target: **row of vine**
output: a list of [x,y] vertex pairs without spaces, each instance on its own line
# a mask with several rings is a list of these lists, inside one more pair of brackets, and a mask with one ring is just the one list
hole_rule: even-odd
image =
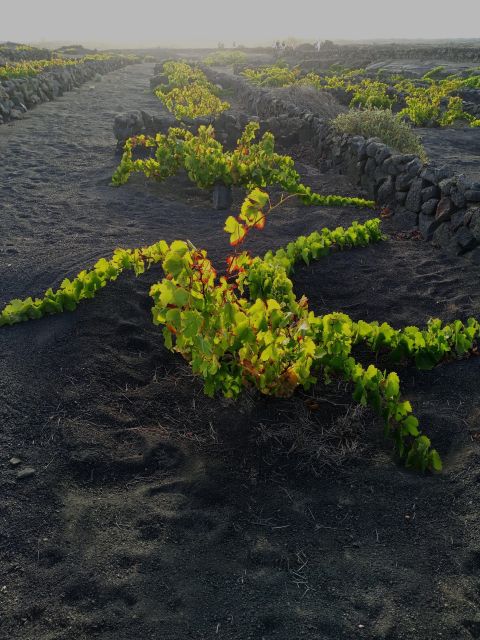
[[298,67],[289,68],[281,64],[260,67],[255,69],[245,69],[242,73],[250,82],[262,86],[284,87],[294,85],[309,85],[321,90],[331,91],[340,90],[351,95],[350,106],[365,109],[386,109],[390,110],[400,103],[404,105],[398,112],[398,118],[406,120],[417,126],[431,125],[447,126],[461,120],[473,127],[480,127],[480,119],[464,111],[462,98],[457,93],[463,89],[480,88],[480,73],[473,69],[467,77],[452,75],[445,78],[434,78],[441,68],[433,69],[418,80],[406,79],[399,75],[392,75],[385,79],[382,73],[377,79],[366,77],[365,69],[357,69],[340,73],[327,73],[322,76],[312,71],[303,75]]
[[[300,182],[300,176],[295,169],[293,160],[290,156],[278,154],[275,150],[275,138],[270,132],[265,132],[259,141],[255,142],[259,127],[257,122],[249,122],[237,143],[237,147],[232,151],[225,151],[222,144],[215,137],[215,132],[212,126],[200,126],[196,136],[187,130],[178,128],[170,128],[167,134],[158,134],[154,137],[141,135],[128,139],[125,144],[122,159],[112,178],[113,184],[117,186],[125,184],[133,173],[138,172],[160,181],[174,175],[182,168],[186,170],[189,177],[198,187],[205,189],[219,183],[250,188],[277,185],[289,193],[297,196],[304,205],[351,206],[373,207],[375,202],[354,197],[346,197],[313,193],[311,189]],[[146,158],[134,158],[134,151],[137,147],[154,150],[153,156]]]
[[155,95],[162,101],[165,106],[178,120],[191,119],[204,116],[215,117],[230,107],[229,103],[221,100],[218,96],[218,88],[209,82],[206,76],[202,71],[183,62],[169,61],[163,64],[163,78],[164,82],[155,88]]

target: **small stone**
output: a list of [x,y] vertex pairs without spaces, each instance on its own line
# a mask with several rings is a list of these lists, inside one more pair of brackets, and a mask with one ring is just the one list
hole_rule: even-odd
[[375,161],[377,165],[381,165],[384,161],[392,155],[390,150],[389,149],[386,145],[384,145],[380,147],[379,146],[378,150],[375,155]]
[[382,143],[379,143],[372,140],[367,145],[366,151],[368,157],[374,158],[376,154],[381,148],[383,146]]
[[409,190],[405,204],[406,208],[415,213],[419,213],[421,209],[422,201],[422,192],[423,180],[420,178],[415,178],[413,181]]
[[472,189],[465,191],[465,197],[467,201],[472,202],[480,202],[480,190]]
[[[466,211],[464,221],[465,226],[476,225],[480,220],[480,207],[469,207]],[[480,226],[479,229],[480,231]]]
[[405,167],[405,171],[408,175],[412,177],[416,177],[419,173],[422,168],[422,164],[418,157],[416,157],[410,161]]
[[387,179],[388,174],[383,167],[383,166],[380,165],[375,168],[373,176],[376,183],[378,184],[383,183],[386,177]]
[[17,465],[21,464],[21,459],[17,457],[12,457],[9,461],[10,465],[14,467],[19,466]]
[[402,173],[402,174],[397,175],[395,185],[396,190],[399,191],[408,191],[412,183],[413,178],[410,176],[406,174]]
[[421,173],[421,177],[430,182],[437,185],[440,181],[446,179],[449,175],[449,170],[446,166],[440,167],[436,167],[428,166],[423,169]]
[[18,472],[16,478],[18,479],[25,479],[33,476],[36,472],[34,468],[32,467],[26,467]]
[[379,204],[386,204],[392,202],[395,194],[393,178],[390,175],[383,183],[379,188],[377,196],[377,200]]
[[456,178],[452,177],[453,178],[447,178],[439,182],[439,186],[443,195],[450,195],[450,193],[452,189],[457,183]]
[[455,208],[452,201],[449,197],[442,197],[437,206],[435,217],[436,217],[437,222],[441,223],[447,221],[451,218],[452,213],[454,212]]
[[480,247],[475,247],[472,251],[468,253],[468,258],[472,263],[476,265],[480,265]]
[[475,238],[480,242],[480,208],[474,208],[467,210],[464,219],[464,224],[468,226],[472,232]]
[[465,227],[461,227],[454,236],[454,238],[459,248],[458,253],[460,255],[469,251],[476,247],[478,243],[471,231]]
[[450,195],[450,197],[455,205],[456,207],[460,208],[465,207],[466,203],[466,199],[464,194],[459,190],[456,188],[452,188]]
[[415,159],[415,155],[408,155],[396,154],[388,158],[384,163],[386,170],[392,175],[397,175],[405,171],[405,166],[414,159]]
[[432,243],[436,246],[441,248],[446,249],[451,245],[452,241],[452,236],[448,222],[439,226],[435,231],[432,238]]
[[232,204],[232,191],[230,186],[220,184],[214,186],[212,197],[213,202],[213,206],[215,210],[225,210],[230,208]]
[[10,118],[13,120],[18,120],[22,119],[24,114],[23,113],[21,110],[17,109],[12,109],[10,113]]
[[433,235],[439,224],[432,216],[424,214],[422,210],[419,216],[419,220],[418,225],[423,237],[427,240],[431,240]]
[[365,173],[369,176],[373,176],[375,172],[376,166],[376,164],[374,158],[370,157],[369,157],[366,163],[365,168]]
[[362,143],[358,142],[357,149],[357,155],[359,160],[366,160],[368,156],[367,157],[366,149],[367,145],[366,145],[365,141]]
[[464,225],[465,210],[457,210],[451,217],[450,223],[452,231],[457,231],[460,227]]
[[438,198],[439,196],[439,190],[437,186],[433,185],[432,186],[422,189],[422,202],[424,203],[431,199]]
[[422,205],[421,210],[422,213],[427,216],[433,216],[436,210],[439,201],[435,198],[433,198],[428,200]]

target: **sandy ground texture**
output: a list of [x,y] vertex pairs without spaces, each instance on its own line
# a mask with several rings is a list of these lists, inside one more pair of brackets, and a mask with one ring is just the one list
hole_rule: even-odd
[[[351,404],[349,388],[319,385],[288,400],[244,398],[236,405],[206,398],[184,362],[164,349],[160,332],[150,321],[149,285],[162,275],[153,269],[145,278],[124,277],[74,312],[0,330],[0,640],[63,640],[304,639],[315,640],[353,639],[424,640],[480,638],[479,448],[480,430],[479,390],[480,358],[450,363],[423,374],[407,368],[400,371],[405,392],[444,458],[445,470],[440,476],[422,476],[396,465],[374,415]],[[208,196],[179,178],[157,186],[139,178],[117,190],[108,185],[116,163],[112,125],[114,113],[134,108],[157,109],[155,99],[145,92],[152,65],[129,67],[31,112],[23,121],[0,128],[0,300],[40,293],[120,246],[136,246],[160,239],[189,238],[220,262],[228,252],[222,228],[225,214],[213,211]],[[430,246],[400,233],[379,245],[338,254],[295,272],[297,293],[306,293],[316,313],[341,310],[357,318],[387,320],[398,326],[424,322],[431,316],[465,318],[480,311],[479,269],[447,258]],[[317,228],[348,223],[367,214],[354,210],[289,207],[278,211],[262,233],[252,239],[251,251],[261,252]],[[317,189],[351,193],[350,185],[304,164],[301,168],[307,182]],[[30,477],[16,477],[30,467]]]
[[461,128],[448,127],[444,128],[422,128],[414,129],[422,141],[429,159],[439,166],[447,165],[458,174],[464,174],[468,181],[480,183],[480,128],[467,127]]

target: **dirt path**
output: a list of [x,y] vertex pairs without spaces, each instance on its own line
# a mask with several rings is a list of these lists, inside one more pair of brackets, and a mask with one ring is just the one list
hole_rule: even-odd
[[[421,374],[410,369],[401,371],[405,392],[443,455],[446,468],[442,476],[425,478],[396,466],[372,414],[352,408],[348,389],[322,386],[288,400],[244,399],[238,406],[206,398],[186,365],[163,348],[161,334],[150,322],[149,285],[160,276],[158,271],[142,279],[123,278],[74,312],[0,331],[0,640],[82,640],[287,639],[330,640],[360,638],[398,640],[480,637],[480,570],[478,464],[480,358],[455,363]],[[0,304],[15,296],[39,293],[120,246],[135,246],[163,238],[187,237],[219,259],[227,252],[222,230],[225,213],[212,211],[209,198],[180,179],[156,186],[139,179],[117,190],[107,184],[116,163],[111,126],[115,112],[137,108],[158,109],[158,102],[145,92],[152,65],[145,65],[110,74],[91,91],[87,86],[57,102],[38,107],[23,121],[0,129],[0,249]],[[343,310],[358,318],[388,320],[397,326],[424,321],[433,314],[446,318],[480,315],[479,269],[446,259],[431,247],[415,241],[390,240],[375,247],[336,255],[296,272],[296,289],[307,294],[315,311]],[[282,209],[252,243],[254,253],[278,246],[317,227],[345,224],[366,214],[352,210],[291,208]],[[316,188],[349,191],[348,184],[303,166],[304,178]],[[36,471],[34,476],[18,481],[9,460],[14,455]]]

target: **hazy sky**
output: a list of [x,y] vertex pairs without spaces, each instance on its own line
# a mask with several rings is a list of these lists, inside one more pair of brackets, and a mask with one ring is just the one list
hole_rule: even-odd
[[196,45],[215,46],[221,40],[228,46],[234,41],[246,44],[262,42],[269,43],[279,38],[295,37],[304,39],[331,38],[363,39],[380,38],[437,38],[480,37],[480,0],[458,0],[445,4],[437,0],[275,0],[111,0],[0,0],[0,41],[8,40],[26,42],[45,40],[52,41],[71,41],[85,43],[100,42],[137,45]]

